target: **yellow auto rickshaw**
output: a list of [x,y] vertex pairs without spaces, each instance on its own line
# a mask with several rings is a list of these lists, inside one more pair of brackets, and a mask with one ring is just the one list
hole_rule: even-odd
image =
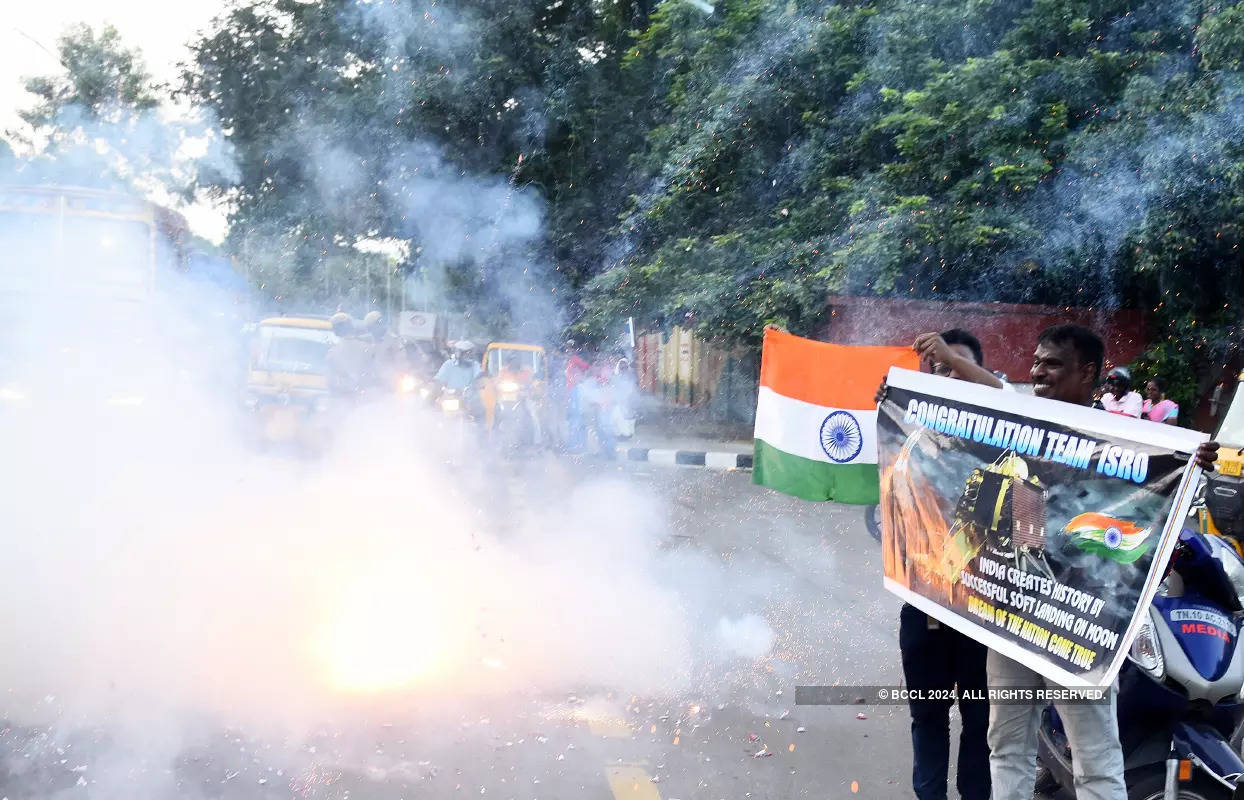
[[323,418],[328,402],[328,353],[337,340],[327,317],[288,316],[268,318],[252,326],[245,403],[252,411],[258,439],[264,444],[285,444],[318,449],[326,442],[327,427]]
[[481,376],[478,383],[481,402],[485,413],[485,428],[491,433],[509,431],[514,445],[531,444],[541,441],[548,390],[548,364],[544,348],[537,345],[501,342],[492,342],[485,349],[481,365]]

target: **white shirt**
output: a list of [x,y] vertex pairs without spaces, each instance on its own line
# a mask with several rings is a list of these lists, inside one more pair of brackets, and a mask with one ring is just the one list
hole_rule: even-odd
[[1132,391],[1120,398],[1116,399],[1113,393],[1108,392],[1103,395],[1101,401],[1105,410],[1136,418],[1140,417],[1143,411],[1143,398],[1138,392]]

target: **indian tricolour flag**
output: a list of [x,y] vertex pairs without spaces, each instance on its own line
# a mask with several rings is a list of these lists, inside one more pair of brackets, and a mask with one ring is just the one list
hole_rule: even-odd
[[918,356],[908,347],[836,345],[802,338],[770,327],[765,333],[755,427],[754,482],[808,500],[831,500],[844,503],[875,504],[879,499],[875,393],[891,366],[919,369]]

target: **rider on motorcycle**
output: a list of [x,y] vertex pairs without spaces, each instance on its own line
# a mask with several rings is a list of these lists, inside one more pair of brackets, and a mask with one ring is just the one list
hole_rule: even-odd
[[474,346],[472,342],[464,340],[455,343],[450,356],[440,367],[434,380],[444,388],[459,391],[464,391],[469,388],[480,373],[481,367],[474,357]]
[[464,402],[463,406],[472,417],[480,417],[479,399],[476,392],[472,391],[481,372],[481,366],[474,356],[475,345],[469,341],[464,340],[454,343],[450,356],[441,366],[433,380],[439,385],[442,391],[452,391],[462,394]]

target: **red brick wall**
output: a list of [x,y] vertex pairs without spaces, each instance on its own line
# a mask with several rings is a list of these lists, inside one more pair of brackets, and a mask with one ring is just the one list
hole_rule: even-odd
[[1110,365],[1129,363],[1144,350],[1147,342],[1143,316],[1138,310],[1102,311],[1084,308],[986,303],[956,303],[852,297],[832,297],[829,302],[831,319],[819,338],[835,343],[852,344],[908,345],[921,333],[958,327],[970,331],[981,340],[987,368],[1004,371],[1012,382],[1027,382],[1036,340],[1042,330],[1052,325],[1063,323],[1081,324],[1098,332],[1106,342],[1106,359]]

